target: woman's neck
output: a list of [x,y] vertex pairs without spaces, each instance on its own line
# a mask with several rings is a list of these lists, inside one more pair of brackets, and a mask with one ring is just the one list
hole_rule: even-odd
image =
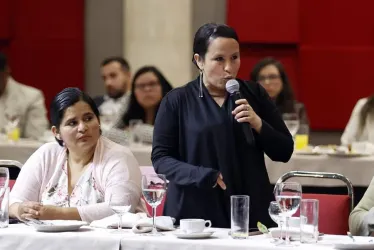
[[90,150],[84,152],[80,151],[81,152],[73,151],[68,151],[68,160],[70,164],[70,166],[78,166],[82,168],[84,168],[88,163],[92,161],[94,154],[95,148],[97,147],[93,146]]
[[145,123],[148,124],[153,124],[155,115],[155,108],[150,108],[146,110],[145,111]]

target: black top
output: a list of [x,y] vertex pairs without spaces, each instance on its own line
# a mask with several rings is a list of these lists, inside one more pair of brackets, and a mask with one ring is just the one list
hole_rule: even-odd
[[[273,160],[287,162],[293,153],[293,140],[278,111],[264,89],[257,83],[239,81],[241,95],[246,98],[254,110],[261,118],[263,123],[261,133],[253,132],[255,140],[254,146],[246,143],[241,125],[231,116],[232,102],[228,95],[221,108],[209,94],[207,89],[203,85],[203,97],[199,98],[199,81],[197,79],[184,86],[173,90],[166,95],[162,101],[155,120],[152,156],[152,160],[156,173],[164,174],[169,181],[166,201],[163,214],[177,218],[178,224],[180,219],[187,218],[199,218],[211,220],[213,227],[230,228],[230,195],[250,195],[250,228],[255,228],[258,220],[266,225],[274,225],[268,214],[269,204],[274,198],[264,161],[264,152]],[[218,185],[213,189],[220,172],[228,189],[222,190]]]

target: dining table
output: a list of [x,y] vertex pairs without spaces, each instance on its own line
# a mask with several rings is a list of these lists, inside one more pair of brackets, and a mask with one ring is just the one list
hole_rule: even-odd
[[[207,238],[195,239],[181,239],[176,236],[176,231],[163,232],[163,236],[149,236],[146,234],[134,234],[131,229],[124,229],[123,233],[114,233],[114,229],[95,228],[87,226],[81,227],[78,231],[56,232],[38,232],[34,227],[23,224],[12,224],[7,228],[0,228],[0,249],[29,250],[60,250],[64,249],[97,250],[101,249],[112,250],[117,250],[121,249],[126,250],[148,250],[152,249],[163,250],[169,250],[173,249],[184,250],[241,250],[248,249],[267,250],[290,249],[290,247],[281,246],[274,243],[270,235],[265,234],[250,236],[246,239],[232,239],[229,235],[229,229],[213,228],[207,229],[213,232],[212,236]],[[355,243],[348,236],[342,235],[323,235],[317,243],[307,244],[303,244],[297,241],[292,242],[293,246],[291,249],[319,250],[330,249],[344,249],[341,247],[352,247],[347,249],[359,249],[365,246],[365,249],[374,249],[374,243],[370,242],[371,237],[355,237]]]

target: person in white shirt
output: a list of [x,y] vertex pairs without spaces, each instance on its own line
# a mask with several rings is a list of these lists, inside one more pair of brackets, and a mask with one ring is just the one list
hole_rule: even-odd
[[5,133],[11,123],[14,126],[18,126],[20,130],[20,137],[37,139],[43,136],[49,125],[49,123],[46,115],[45,100],[42,91],[32,87],[24,85],[15,81],[11,76],[11,71],[9,65],[8,65],[6,56],[2,53],[0,53],[0,130]]
[[363,98],[358,101],[355,106],[353,110],[350,118],[347,125],[341,138],[341,145],[349,145],[355,142],[368,142],[374,144],[374,95],[367,98]]
[[101,75],[105,85],[106,90],[106,94],[102,96],[95,97],[94,100],[99,110],[101,118],[102,126],[103,130],[110,129],[114,124],[120,114],[127,110],[129,99],[128,89],[130,84],[131,76],[129,63],[125,59],[121,57],[109,57],[101,62]]

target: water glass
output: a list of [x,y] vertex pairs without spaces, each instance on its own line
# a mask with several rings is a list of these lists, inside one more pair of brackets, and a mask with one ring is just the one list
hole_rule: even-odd
[[315,199],[302,199],[300,205],[300,239],[301,243],[317,243],[319,234],[318,228],[319,212],[319,201]]
[[145,201],[152,207],[152,211],[153,225],[152,232],[149,234],[153,236],[158,236],[163,234],[157,232],[156,226],[155,223],[156,209],[159,204],[161,204],[162,201],[166,192],[167,185],[167,181],[165,176],[161,174],[149,174],[147,175],[143,175],[142,178],[142,190]]
[[299,129],[300,124],[299,117],[297,113],[284,113],[282,116],[283,119],[288,129],[292,136],[293,137],[295,137],[296,134]]
[[9,193],[10,191],[9,187],[3,188],[5,187],[0,187],[0,228],[4,228],[8,227],[9,223]]
[[283,223],[282,212],[279,206],[278,202],[274,201],[271,201],[268,210],[269,214],[272,220],[276,223],[277,223],[278,227],[280,230],[280,234],[279,238],[280,240],[284,239],[282,237]]
[[129,143],[130,147],[137,147],[142,145],[142,138],[140,133],[139,132],[139,128],[143,123],[143,121],[139,119],[133,119],[129,121],[129,132],[130,134],[129,139]]
[[231,237],[235,239],[245,239],[248,237],[249,227],[249,213],[250,197],[246,195],[235,195],[231,196]]
[[[9,180],[10,176],[9,173],[9,169],[6,167],[0,167],[0,188],[7,188],[9,185]],[[1,196],[1,191],[0,194]]]
[[301,198],[302,194],[302,188],[300,183],[294,182],[284,182],[280,183],[277,183],[275,187],[275,198],[278,203],[283,215],[286,220],[286,240],[285,245],[291,245],[290,241],[289,232],[289,218],[296,213],[300,205]]

